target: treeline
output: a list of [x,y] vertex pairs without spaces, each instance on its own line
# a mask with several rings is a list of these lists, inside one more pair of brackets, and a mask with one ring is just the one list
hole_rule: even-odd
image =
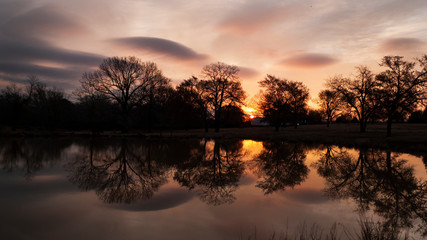
[[[250,125],[250,120],[242,109],[246,96],[240,82],[238,67],[219,62],[207,65],[202,69],[200,78],[192,76],[173,88],[171,82],[153,62],[144,62],[134,57],[113,57],[105,59],[96,71],[84,73],[80,83],[80,87],[73,92],[73,96],[66,95],[62,90],[48,87],[35,76],[29,76],[27,85],[21,87],[11,84],[0,91],[1,126],[13,129],[54,129],[89,130],[96,132],[107,130],[120,130],[125,132],[131,129],[144,129],[150,131],[154,129],[180,129],[203,128],[207,131],[213,127],[217,132],[222,127],[240,127]],[[357,67],[357,73],[352,79],[337,75],[327,80],[326,88],[319,93],[318,102],[320,109],[310,109],[307,104],[310,97],[308,88],[301,82],[291,81],[268,75],[259,83],[262,89],[258,103],[258,110],[262,115],[264,120],[278,130],[282,126],[326,122],[328,127],[331,122],[359,122],[361,132],[366,131],[366,125],[371,122],[388,122],[388,134],[391,134],[391,123],[395,121],[427,122],[427,110],[420,110],[426,95],[427,73],[427,54],[415,62],[406,61],[400,56],[384,56],[381,65],[387,69],[375,75],[366,65]]]

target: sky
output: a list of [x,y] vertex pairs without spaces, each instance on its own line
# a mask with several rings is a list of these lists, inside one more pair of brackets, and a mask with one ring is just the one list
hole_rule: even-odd
[[355,73],[355,66],[366,65],[376,72],[382,71],[378,64],[384,55],[399,55],[411,60],[427,53],[427,1],[423,0],[291,0],[218,0],[214,1],[194,0],[120,0],[0,0],[0,88],[10,83],[25,84],[28,75],[37,75],[41,81],[70,93],[79,86],[82,74],[96,69],[105,58],[116,56],[136,56],[142,60],[155,62],[174,86],[193,75],[200,76],[203,66],[218,61],[239,66],[242,85],[250,99],[259,92],[258,82],[268,74],[294,81],[301,81],[310,89],[311,97],[315,98],[329,77],[338,74],[349,76]]

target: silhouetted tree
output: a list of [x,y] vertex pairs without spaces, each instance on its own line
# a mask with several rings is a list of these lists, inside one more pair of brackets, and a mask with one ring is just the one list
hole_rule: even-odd
[[271,75],[267,75],[264,80],[260,81],[259,83],[261,87],[265,88],[265,92],[263,92],[259,103],[259,107],[263,113],[264,117],[271,123],[275,124],[275,130],[278,131],[281,124],[286,120],[293,121],[296,128],[303,114],[305,116],[307,109],[306,109],[309,96],[308,88],[300,82],[289,81],[283,78],[283,80]]
[[237,105],[242,104],[246,96],[238,77],[239,67],[231,65],[219,62],[217,63],[213,63],[205,66],[202,71],[202,74],[205,79],[201,81],[201,86],[205,94],[204,93],[203,99],[207,102],[211,109],[214,113],[215,123],[215,131],[218,132],[221,124],[221,117],[223,106],[233,104]]
[[[147,127],[148,131],[151,131],[153,127],[153,122],[163,122],[164,118],[164,110],[167,100],[171,96],[173,89],[170,83],[170,79],[163,76],[161,72],[154,63],[145,64],[147,70],[144,76],[145,79],[149,79],[144,90],[146,96],[143,101],[147,111]],[[155,77],[151,77],[152,74]]]
[[83,95],[103,94],[119,105],[123,122],[123,131],[127,131],[128,127],[128,119],[130,111],[136,106],[146,101],[152,105],[155,91],[158,86],[169,82],[167,81],[155,63],[149,62],[143,62],[135,57],[113,57],[105,59],[96,71],[89,73],[84,73],[81,82],[81,87],[78,91]]
[[427,108],[425,108],[424,111],[420,110],[415,111],[411,113],[410,117],[408,118],[408,122],[413,123],[427,123]]
[[329,80],[327,84],[330,90],[338,93],[342,101],[346,103],[348,108],[350,112],[354,113],[358,120],[360,125],[360,132],[366,132],[366,128],[367,124],[374,116],[375,112],[378,108],[375,95],[375,90],[377,86],[376,82],[374,79],[374,74],[365,66],[360,66],[356,68],[358,73],[353,80],[340,76],[336,76]]
[[102,94],[97,94],[96,93],[89,95],[82,95],[78,97],[78,101],[75,105],[76,107],[78,127],[83,128],[90,128],[93,134],[101,131],[105,129],[114,129],[117,124],[120,120],[116,118],[119,112],[116,106],[111,102],[109,98]]
[[285,143],[286,142],[272,142],[263,144],[264,149],[254,160],[254,168],[261,180],[258,181],[256,186],[261,189],[262,189],[265,194],[270,194],[280,190],[284,190],[288,187],[294,188],[293,187],[302,183],[307,178],[309,170],[308,169],[304,162],[306,156],[302,145]]
[[222,119],[223,125],[226,127],[242,127],[244,123],[245,119],[245,114],[241,108],[237,106],[231,105],[226,105],[223,110]]
[[21,88],[20,88],[15,84],[11,84],[0,91],[0,109],[2,117],[1,117],[0,121],[2,124],[10,126],[14,131],[18,125],[22,124],[27,104],[26,97],[23,92]]
[[292,119],[295,123],[295,127],[296,129],[301,119],[306,115],[307,111],[307,102],[309,99],[309,91],[307,87],[301,82],[293,81],[287,81],[286,87],[288,94],[288,98],[290,106],[291,121]]
[[414,110],[418,102],[424,99],[427,99],[427,54],[417,61],[420,66],[418,70],[416,68],[416,63],[412,62],[404,61],[402,56],[384,56],[380,65],[389,68],[376,76],[376,81],[378,85],[377,100],[385,111],[387,122],[387,136],[391,136],[391,127],[393,120]]
[[343,102],[341,100],[340,102],[339,94],[335,91],[327,90],[323,90],[318,95],[319,99],[319,103],[321,108],[322,114],[325,118],[327,123],[327,127],[329,127],[331,122],[340,114],[340,111],[342,107]]
[[169,112],[173,115],[172,119],[173,124],[177,124],[177,120],[178,121],[187,128],[191,126],[194,127],[198,127],[201,125],[197,122],[201,121],[202,122],[206,132],[208,131],[208,119],[210,115],[208,111],[208,104],[206,100],[206,96],[207,92],[204,91],[202,87],[202,83],[197,77],[193,76],[190,78],[185,80],[177,86],[175,96],[169,100]]
[[322,111],[318,110],[310,109],[306,117],[307,123],[311,124],[322,123]]
[[274,124],[276,132],[278,130],[284,119],[284,115],[289,108],[289,104],[287,103],[287,99],[285,95],[286,92],[285,81],[271,75],[267,75],[263,80],[259,82],[260,86],[265,89],[260,98],[259,107],[263,113],[264,116],[269,122]]
[[30,120],[29,125],[34,125],[52,129],[53,128],[69,126],[69,122],[73,117],[73,105],[66,97],[63,91],[55,88],[50,88],[40,81],[37,76],[31,75],[29,77],[28,84],[26,88],[27,108],[27,116]]

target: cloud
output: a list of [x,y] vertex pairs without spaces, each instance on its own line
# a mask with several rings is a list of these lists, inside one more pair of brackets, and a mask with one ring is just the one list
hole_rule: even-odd
[[88,30],[82,25],[71,19],[65,10],[53,4],[47,4],[40,7],[36,8],[14,17],[7,21],[1,26],[0,31],[4,34],[10,36],[29,36],[33,37],[60,36],[69,36],[84,35],[88,33]]
[[99,65],[104,57],[100,55],[78,51],[68,50],[54,46],[47,42],[34,39],[18,40],[0,39],[0,54],[4,60],[17,62],[34,61],[49,61],[62,64],[81,65]]
[[280,64],[283,65],[293,66],[298,67],[309,68],[322,67],[334,64],[338,61],[337,59],[326,54],[310,53],[304,53],[302,54],[298,54],[290,57],[281,61]]
[[239,67],[240,70],[239,75],[244,78],[251,78],[255,77],[260,73],[256,70],[251,68],[245,67]]
[[419,39],[413,38],[391,38],[393,39],[388,39],[382,42],[379,46],[380,51],[387,52],[406,52],[417,51],[421,51],[426,49],[426,42],[423,41]]
[[98,66],[104,58],[104,56],[85,52],[69,50],[54,46],[45,41],[29,38],[22,40],[16,40],[0,38],[0,56],[3,56],[0,60],[0,79],[13,82],[25,82],[27,75],[38,75],[42,81],[53,84],[59,87],[67,89],[74,88],[77,81],[81,77],[82,73],[89,70],[93,67]]
[[112,40],[115,43],[123,47],[129,47],[139,49],[143,51],[147,51],[154,54],[160,55],[167,56],[180,60],[204,60],[209,57],[206,55],[200,54],[196,52],[190,48],[183,45],[179,43],[169,40],[160,38],[148,37],[129,37],[125,38],[120,38]]
[[0,72],[3,73],[9,74],[30,75],[34,75],[50,77],[59,78],[57,79],[74,77],[75,75],[73,71],[67,69],[50,67],[40,66],[34,64],[18,63],[8,63],[0,62]]
[[245,34],[243,35],[254,33],[269,27],[273,25],[280,24],[284,20],[291,17],[296,11],[297,5],[290,5],[292,4],[284,5],[280,5],[277,3],[268,3],[263,1],[262,3],[253,3],[241,5],[236,6],[228,15],[227,17],[218,24],[217,28],[221,30],[236,34]]

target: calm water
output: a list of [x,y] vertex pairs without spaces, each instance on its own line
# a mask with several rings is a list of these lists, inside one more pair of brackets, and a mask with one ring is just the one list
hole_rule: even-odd
[[421,239],[418,229],[427,230],[427,182],[426,167],[422,157],[372,149],[350,149],[333,146],[312,146],[283,142],[185,140],[181,141],[163,140],[114,139],[82,140],[60,139],[19,139],[0,142],[0,239],[255,239],[262,239],[287,233],[291,235],[304,228],[311,229],[314,223],[325,235],[336,222],[341,235],[346,231],[354,235],[358,233],[360,218],[381,223],[382,227],[399,232],[408,232],[414,239]]

